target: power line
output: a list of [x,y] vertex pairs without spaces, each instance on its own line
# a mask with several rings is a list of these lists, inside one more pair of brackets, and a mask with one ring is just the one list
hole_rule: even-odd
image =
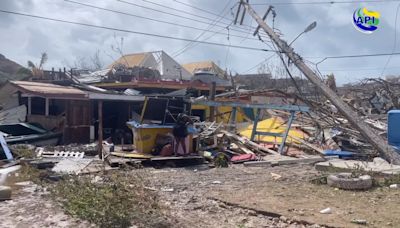
[[[189,7],[203,12],[216,16],[221,16],[216,13],[203,9],[199,7],[194,6],[190,4],[177,0],[172,0],[178,3]],[[229,5],[229,0],[228,3]]]
[[[355,58],[372,57],[386,56],[395,55],[400,55],[400,52],[395,52],[391,53],[385,53],[369,54],[351,55],[332,56],[324,57],[319,57],[323,59],[315,64],[317,65],[323,62],[328,59],[334,59],[351,58]],[[317,57],[312,57],[315,58],[319,58]]]
[[[220,16],[219,14],[208,10],[206,10],[202,8],[195,6],[191,4],[187,3],[177,0],[172,0],[174,1],[185,6],[198,10],[202,12],[204,12],[214,16]],[[254,28],[254,29],[256,28],[250,25],[244,25],[243,23],[243,26],[246,26],[250,28]],[[230,19],[224,16],[223,19],[230,21],[232,21],[232,19]],[[229,4],[229,0],[228,0],[228,4]]]
[[[396,50],[397,44],[397,20],[400,6],[400,2],[397,6],[395,19],[395,25],[394,36],[394,40],[393,44],[392,53]],[[382,70],[381,75],[383,78],[383,75],[391,59],[392,55],[390,55],[387,60],[385,64],[383,69]]]
[[[123,15],[128,16],[139,18],[156,22],[161,23],[177,26],[187,28],[203,31],[209,31],[208,29],[204,29],[196,27],[185,25],[167,21],[160,20],[142,16],[124,12],[110,9],[104,8],[89,4],[82,3],[70,0],[65,0],[63,1],[67,2],[88,7],[101,10],[110,12]],[[245,38],[245,36],[236,35],[232,35],[230,36],[241,38]],[[227,35],[227,34],[222,32],[212,31],[222,35]],[[253,38],[253,40],[258,40],[254,38]]]
[[[203,16],[194,14],[180,9],[178,9],[164,5],[148,0],[141,0],[143,1],[154,5],[175,11],[189,15],[208,20],[210,20],[210,18],[208,17]],[[229,23],[221,22],[220,23],[225,25],[229,25]],[[220,17],[220,15],[216,15],[219,17]]]
[[259,66],[260,66],[264,63],[271,59],[273,57],[274,57],[275,54],[273,54],[269,56],[260,62],[248,69],[241,74],[245,74],[253,70],[254,69],[255,69]]
[[[211,23],[200,20],[176,14],[160,10],[145,6],[130,2],[129,2],[122,0],[116,0],[122,3],[146,9],[157,12],[172,16],[179,17],[180,19],[184,19],[198,22],[199,23],[205,24],[209,25]],[[247,32],[242,30],[231,29],[234,31],[247,34]],[[224,28],[227,26],[225,25],[215,25],[218,27]]]
[[[182,54],[189,49],[195,46],[194,42],[192,42],[187,44],[183,47],[183,48],[175,52],[174,51],[173,57],[175,58]],[[209,29],[213,28],[218,21],[222,20],[222,18],[223,17],[219,16],[214,19],[213,23],[211,23],[207,29]],[[195,39],[195,40],[199,40],[205,33],[206,32],[201,32]],[[220,14],[223,14],[226,9],[229,5],[229,1],[222,10]],[[202,41],[204,41],[208,40],[210,38],[214,35],[217,33],[215,33],[213,34],[207,38]]]
[[112,27],[102,26],[90,24],[79,22],[69,21],[65,20],[46,17],[29,14],[12,11],[2,10],[0,8],[0,12],[9,14],[23,16],[27,17],[40,19],[49,21],[53,21],[68,24],[78,25],[82,26],[102,29],[115,31],[135,34],[154,37],[176,40],[190,42],[195,42],[210,45],[216,46],[227,47],[242,49],[252,50],[256,51],[275,52],[274,50],[271,50],[251,47],[225,44],[212,42],[198,41],[192,39],[176,37],[156,34],[143,32],[124,29],[114,28]]
[[[191,42],[186,45],[181,49],[178,51],[174,53],[177,53],[172,56],[175,58],[182,54],[188,50],[196,46],[199,43]],[[213,34],[209,34],[211,35],[203,39],[203,41],[209,40],[211,38],[216,34],[214,32]],[[199,40],[203,35],[204,34],[199,34],[195,39],[195,40]],[[224,29],[219,30],[221,31]]]
[[[382,70],[382,67],[378,68],[346,68],[330,69],[321,69],[321,71],[326,72],[330,72],[330,71],[334,72],[339,71],[358,71],[375,70],[377,71]],[[400,67],[388,67],[385,69],[400,69]]]
[[363,0],[356,1],[358,0],[355,0],[351,1],[321,1],[315,2],[317,1],[307,2],[279,2],[259,3],[252,3],[251,5],[255,6],[270,5],[311,5],[330,4],[351,4],[370,3],[380,3],[395,2],[399,2],[400,0],[367,0],[361,1]]

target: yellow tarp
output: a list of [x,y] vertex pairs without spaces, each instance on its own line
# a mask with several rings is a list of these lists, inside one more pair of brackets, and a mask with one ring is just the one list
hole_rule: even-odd
[[[258,132],[265,132],[278,133],[283,134],[285,131],[287,126],[285,122],[282,118],[278,117],[271,117],[273,118],[266,119],[258,122],[257,129]],[[257,141],[262,142],[267,142],[280,144],[282,141],[282,137],[256,135],[255,139],[253,140]],[[300,130],[298,130],[291,128],[289,131],[289,136],[292,136],[303,139],[307,137],[306,133]],[[254,125],[252,124],[245,129],[239,132],[239,134],[246,137],[250,139]],[[288,137],[286,142],[295,142],[297,141],[293,140],[289,137]]]
[[[220,107],[216,107],[216,121],[217,123],[222,122],[226,124],[229,123],[230,117],[232,111],[232,107],[224,106],[218,106]],[[204,118],[208,118],[210,114],[209,106],[201,105],[192,105],[192,110],[204,110],[205,114]],[[242,108],[238,108],[238,110],[236,114],[236,122],[239,123],[245,122],[247,117],[246,117]]]

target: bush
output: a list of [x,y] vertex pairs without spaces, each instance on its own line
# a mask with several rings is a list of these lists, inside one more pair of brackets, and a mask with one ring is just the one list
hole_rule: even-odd
[[129,172],[116,172],[101,177],[85,176],[76,176],[68,178],[57,183],[51,188],[52,193],[70,215],[89,221],[103,227],[127,227],[131,226],[131,222],[140,227],[168,227],[170,226],[165,218],[163,211],[159,203],[157,194],[145,188],[146,184],[146,180],[142,174],[129,175]]
[[19,144],[15,145],[10,145],[9,147],[16,158],[25,158],[27,159],[34,158],[36,157],[35,146],[27,144]]
[[215,167],[220,168],[225,168],[229,167],[229,158],[223,153],[218,153],[214,160],[214,163]]

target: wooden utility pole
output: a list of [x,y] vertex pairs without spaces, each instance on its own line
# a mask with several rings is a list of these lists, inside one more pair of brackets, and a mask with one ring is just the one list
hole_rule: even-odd
[[281,52],[286,54],[286,55],[307,78],[322,91],[322,92],[337,108],[346,118],[362,135],[374,148],[378,150],[382,158],[394,164],[400,165],[400,154],[395,151],[382,137],[377,134],[360,118],[356,112],[355,112],[345,103],[327,86],[319,78],[303,61],[300,55],[297,54],[285,41],[281,40],[278,36],[252,8],[247,2],[241,0],[241,5],[243,5],[249,15],[250,14],[259,25],[268,35],[277,46]]

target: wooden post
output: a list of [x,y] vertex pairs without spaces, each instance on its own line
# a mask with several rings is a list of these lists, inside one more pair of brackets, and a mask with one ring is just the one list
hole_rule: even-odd
[[45,98],[45,116],[49,116],[49,98]]
[[[209,99],[212,101],[216,100],[215,99],[216,91],[216,82],[212,82],[210,89]],[[212,106],[210,106],[210,112],[209,121],[211,122],[215,121],[215,111],[216,107]]]
[[28,115],[32,115],[32,99],[29,95],[28,100]]
[[103,159],[103,146],[102,148],[103,142],[103,101],[99,100],[98,103],[98,154],[100,159]]
[[267,34],[276,45],[282,53],[284,53],[309,80],[320,89],[320,90],[361,134],[380,154],[385,160],[394,164],[399,165],[400,163],[400,154],[395,151],[382,137],[377,134],[359,117],[357,113],[350,108],[346,103],[342,101],[340,97],[326,85],[320,79],[313,70],[310,69],[303,61],[301,56],[294,52],[292,47],[291,47],[284,41],[280,39],[280,38],[252,8],[248,3],[241,0],[241,4],[243,4],[247,11]]
[[63,143],[66,143],[68,140],[69,134],[68,136],[69,131],[68,133],[69,126],[69,122],[68,122],[70,110],[69,110],[71,106],[70,103],[72,101],[68,100],[65,100],[64,106],[65,114],[65,120],[63,130]]

